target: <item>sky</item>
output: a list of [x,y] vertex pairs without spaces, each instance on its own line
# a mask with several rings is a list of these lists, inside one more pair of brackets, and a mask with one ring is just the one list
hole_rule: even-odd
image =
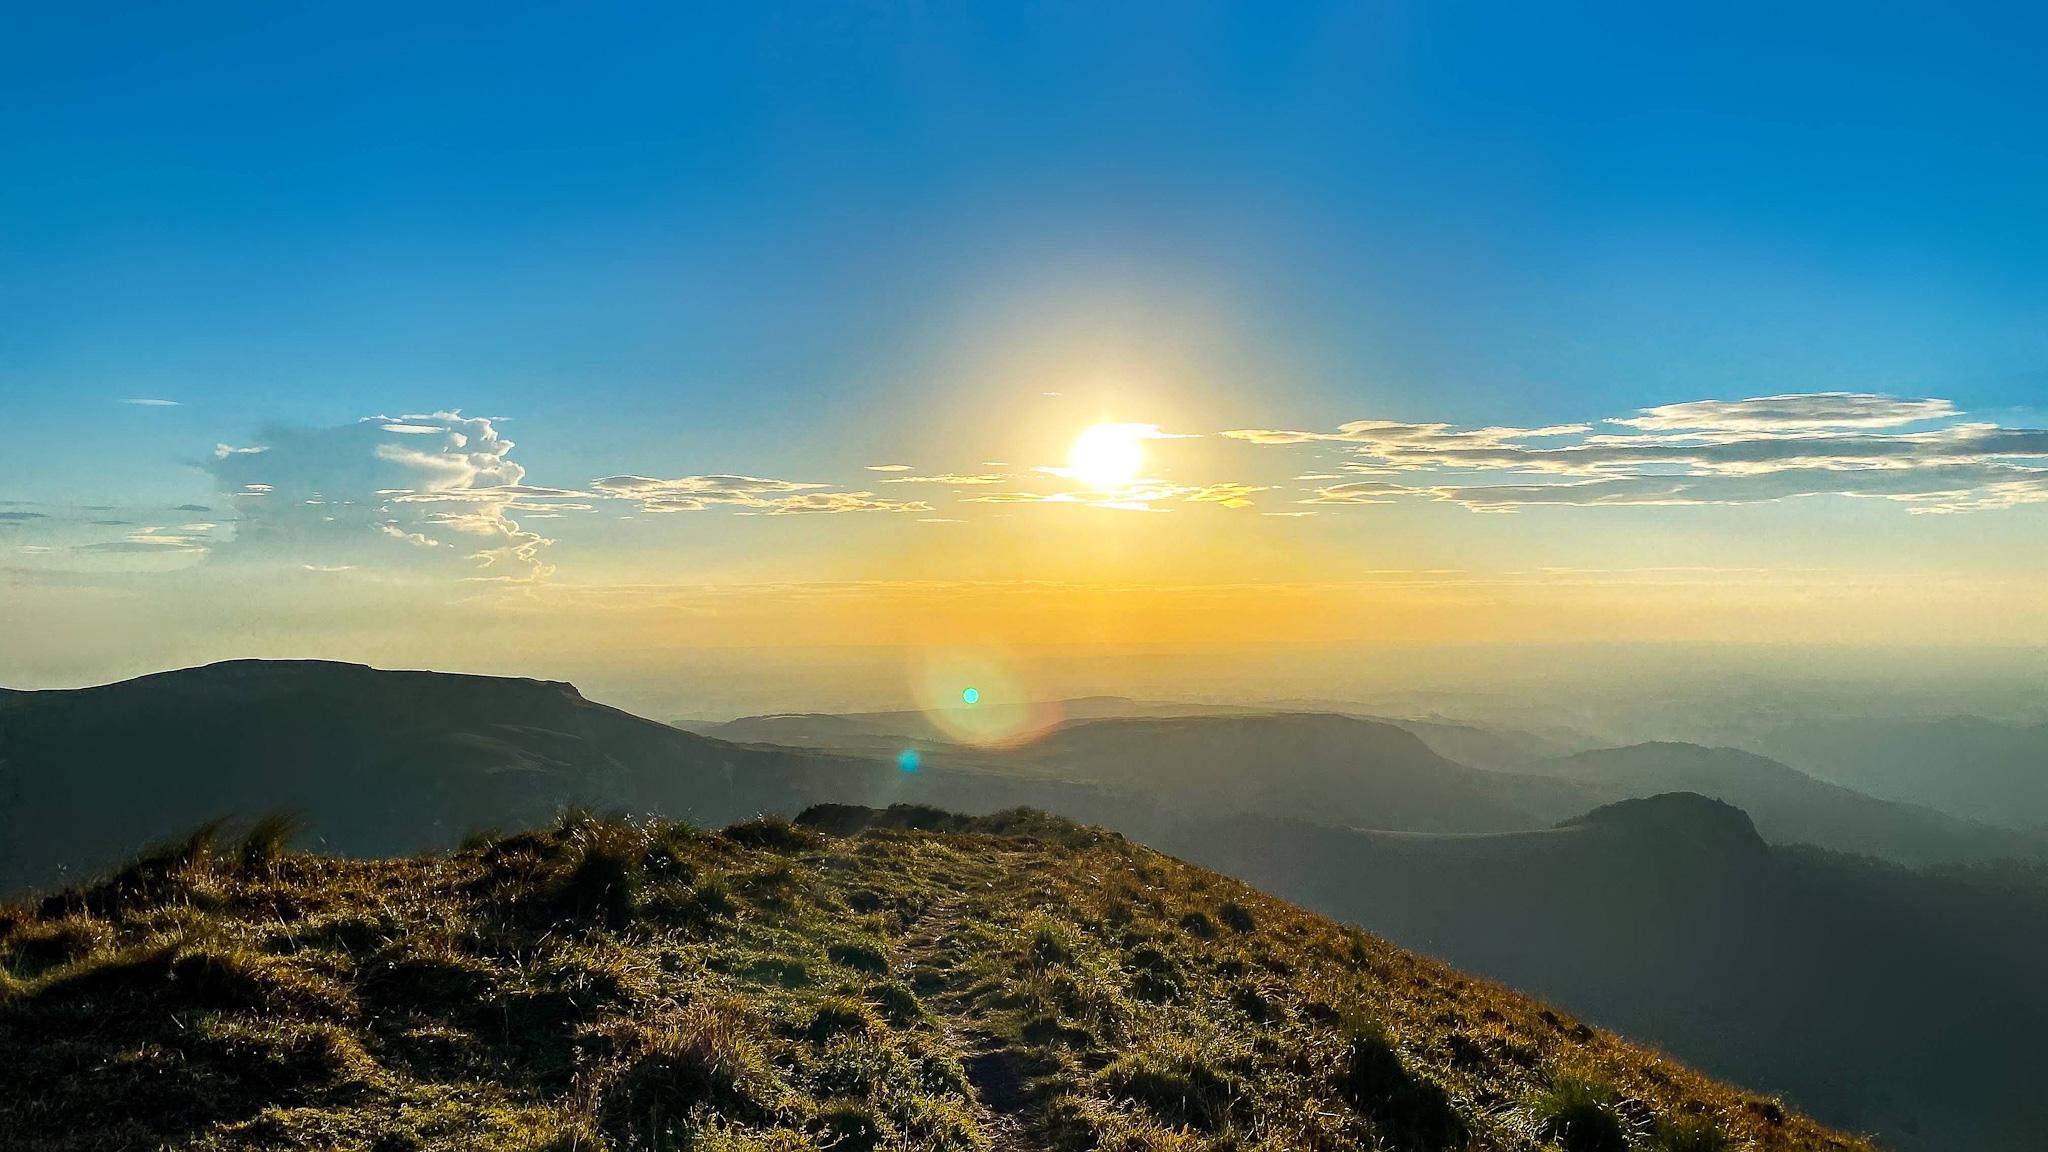
[[2048,16],[2019,5],[927,4],[15,6],[0,21],[0,683],[41,687],[237,655],[322,656],[481,670],[747,647],[1207,644],[1779,643],[2042,646],[2048,628],[2048,81],[2035,56]]

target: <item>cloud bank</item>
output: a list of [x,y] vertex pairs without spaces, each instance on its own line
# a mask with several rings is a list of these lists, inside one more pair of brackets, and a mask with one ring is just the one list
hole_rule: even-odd
[[1241,428],[1223,435],[1261,445],[1341,442],[1352,446],[1345,473],[1391,479],[1353,480],[1314,488],[1303,504],[1372,504],[1407,498],[1436,499],[1491,513],[1536,505],[1612,506],[1746,504],[1822,495],[1885,499],[1910,504],[1915,512],[1971,512],[2048,501],[2048,431],[1960,421],[1962,414],[1949,400],[1833,392],[1674,403],[1601,422],[1634,432],[1595,432],[1592,425],[1462,429],[1446,424],[1364,420],[1343,424],[1333,433]]

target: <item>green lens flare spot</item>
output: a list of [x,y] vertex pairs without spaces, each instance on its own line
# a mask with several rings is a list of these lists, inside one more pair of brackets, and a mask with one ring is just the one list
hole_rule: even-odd
[[971,687],[967,687],[962,691],[961,696],[962,700],[967,704],[972,705],[978,703],[980,696],[978,689]]

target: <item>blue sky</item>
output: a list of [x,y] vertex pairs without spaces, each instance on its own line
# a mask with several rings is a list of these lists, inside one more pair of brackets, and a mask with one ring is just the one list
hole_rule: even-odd
[[[2045,17],[2023,5],[1430,5],[217,5],[202,14],[141,5],[45,6],[10,12],[0,50],[0,497],[52,523],[14,521],[22,571],[88,573],[160,552],[202,569],[261,532],[213,453],[325,428],[336,451],[374,449],[358,420],[461,412],[514,442],[522,480],[590,510],[546,513],[556,583],[866,579],[905,563],[937,576],[1154,577],[1184,565],[1220,582],[1400,568],[1670,567],[1773,557],[1924,577],[1930,548],[1970,570],[2022,573],[2039,562],[2039,508],[1960,480],[1952,517],[1921,517],[1929,485],[1874,502],[1790,487],[1737,501],[1478,516],[1444,489],[1532,475],[1526,458],[1490,460],[1491,473],[1359,481],[1358,460],[1219,436],[1227,430],[1318,431],[1361,420],[1533,429],[1623,419],[1664,404],[1834,392],[1949,401],[1936,423],[1806,425],[1810,432],[1930,433],[1965,422],[2028,430],[2048,423],[2048,85],[2036,59]],[[917,503],[867,466],[902,461],[932,476],[1058,466],[1075,433],[1098,422],[1153,424],[1202,439],[1150,443],[1148,460],[1178,468],[1173,508],[1223,483],[1257,490],[1243,516],[1189,544],[1156,527],[1000,526],[1000,541],[933,545],[912,524],[1035,514],[925,489],[915,516],[731,517],[783,508],[741,503],[648,526],[647,506],[592,486],[599,479],[739,476],[869,495],[876,511]],[[395,566],[398,519],[354,524],[326,568]],[[1388,503],[1346,504],[1317,493],[1338,483],[1399,483]],[[170,609],[196,585],[134,591]]]

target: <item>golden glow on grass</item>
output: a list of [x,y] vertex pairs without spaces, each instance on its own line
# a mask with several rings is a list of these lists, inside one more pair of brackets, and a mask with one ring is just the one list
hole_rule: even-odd
[[1153,427],[1148,425],[1124,424],[1099,424],[1089,428],[1076,439],[1069,453],[1069,474],[1099,491],[1124,487],[1136,479],[1143,464],[1143,455],[1139,443]]

